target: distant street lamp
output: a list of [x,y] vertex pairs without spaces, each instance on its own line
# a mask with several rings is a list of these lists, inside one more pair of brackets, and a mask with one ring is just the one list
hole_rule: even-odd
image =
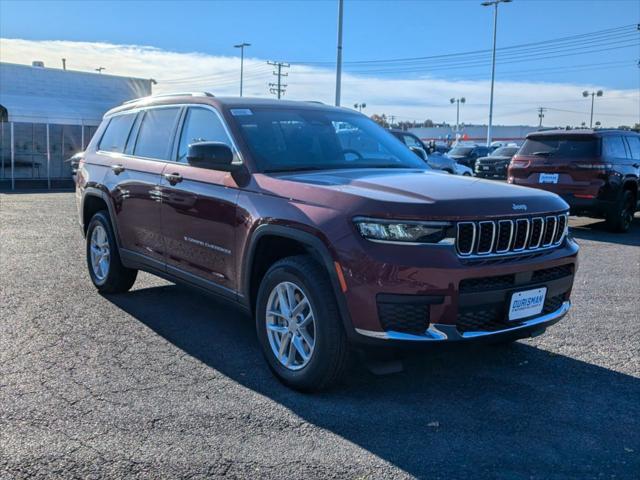
[[492,141],[492,127],[493,107],[495,72],[496,48],[497,27],[498,9],[498,5],[501,3],[509,3],[513,0],[493,0],[489,1],[485,1],[480,4],[483,6],[494,6],[494,19],[493,40],[492,65],[490,103],[489,121],[487,133],[487,146],[490,146]]
[[249,43],[243,42],[243,43],[235,45],[234,44],[234,48],[240,48],[241,52],[241,59],[240,80],[240,97],[242,97],[243,93],[243,70],[244,52],[244,48],[252,45]]
[[106,70],[106,68],[101,66],[95,69],[95,71],[99,72],[97,73],[102,73],[103,70]]
[[366,103],[355,103],[354,105],[354,109],[356,109],[360,112],[362,112],[362,109],[366,108]]
[[462,98],[452,98],[450,99],[450,103],[452,104],[456,103],[456,134],[458,133],[459,129],[460,104],[460,103],[464,104],[466,101],[465,97],[460,97]]
[[602,97],[603,95],[603,91],[601,90],[590,92],[586,90],[582,92],[583,97],[587,98],[587,97],[591,96],[591,105],[590,124],[590,128],[594,127],[593,126],[594,101],[595,97]]

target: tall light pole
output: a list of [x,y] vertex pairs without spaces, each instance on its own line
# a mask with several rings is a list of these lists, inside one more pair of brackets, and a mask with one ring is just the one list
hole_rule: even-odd
[[591,96],[591,103],[590,124],[590,128],[594,127],[593,126],[594,103],[595,96],[599,97],[603,96],[603,91],[601,90],[590,92],[586,90],[582,92],[583,97],[587,98],[587,97]]
[[459,125],[460,107],[460,103],[464,104],[466,101],[465,97],[460,97],[462,98],[451,98],[450,101],[451,104],[456,103],[456,135],[458,134],[459,130]]
[[490,1],[485,1],[480,4],[483,6],[494,6],[494,18],[493,39],[492,62],[491,87],[490,96],[490,102],[489,121],[487,133],[487,146],[491,146],[492,136],[493,103],[494,95],[495,69],[496,49],[497,29],[498,7],[499,3],[508,3],[513,0],[492,0]]
[[338,0],[338,21],[337,44],[337,53],[336,76],[335,101],[335,106],[340,106],[341,94],[341,84],[342,62],[342,46],[343,4],[343,0]]
[[241,58],[240,79],[240,97],[244,96],[243,95],[243,70],[244,52],[244,48],[252,45],[250,43],[242,42],[244,43],[234,45],[234,48],[240,48],[241,52]]

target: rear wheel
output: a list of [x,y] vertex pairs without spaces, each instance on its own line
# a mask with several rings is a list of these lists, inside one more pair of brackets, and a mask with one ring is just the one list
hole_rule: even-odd
[[259,289],[256,312],[256,325],[258,337],[265,357],[270,368],[280,381],[292,388],[302,391],[317,391],[327,388],[338,381],[344,373],[348,359],[348,345],[331,285],[326,273],[310,256],[302,255],[279,260],[269,269],[262,281]]
[[628,190],[625,190],[617,204],[607,217],[607,226],[611,231],[624,233],[629,231],[633,220],[635,209],[635,200],[632,193]]
[[137,270],[127,268],[122,265],[113,231],[106,211],[99,211],[92,218],[89,224],[86,236],[86,259],[91,280],[100,293],[118,293],[128,291],[136,281]]

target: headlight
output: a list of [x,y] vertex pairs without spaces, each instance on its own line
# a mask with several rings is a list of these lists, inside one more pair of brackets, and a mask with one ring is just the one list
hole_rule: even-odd
[[372,241],[385,242],[414,243],[434,244],[443,243],[453,243],[453,232],[452,225],[447,222],[439,222],[399,221],[364,218],[355,218],[354,222],[360,234],[365,238]]

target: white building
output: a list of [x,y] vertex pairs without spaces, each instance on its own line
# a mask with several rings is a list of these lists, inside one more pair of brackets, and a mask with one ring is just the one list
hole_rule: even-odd
[[34,62],[34,66],[0,63],[0,188],[13,188],[25,185],[33,185],[51,188],[68,184],[71,178],[71,167],[65,160],[86,147],[106,111],[126,101],[151,94],[153,80],[49,68],[38,66],[38,62]]

